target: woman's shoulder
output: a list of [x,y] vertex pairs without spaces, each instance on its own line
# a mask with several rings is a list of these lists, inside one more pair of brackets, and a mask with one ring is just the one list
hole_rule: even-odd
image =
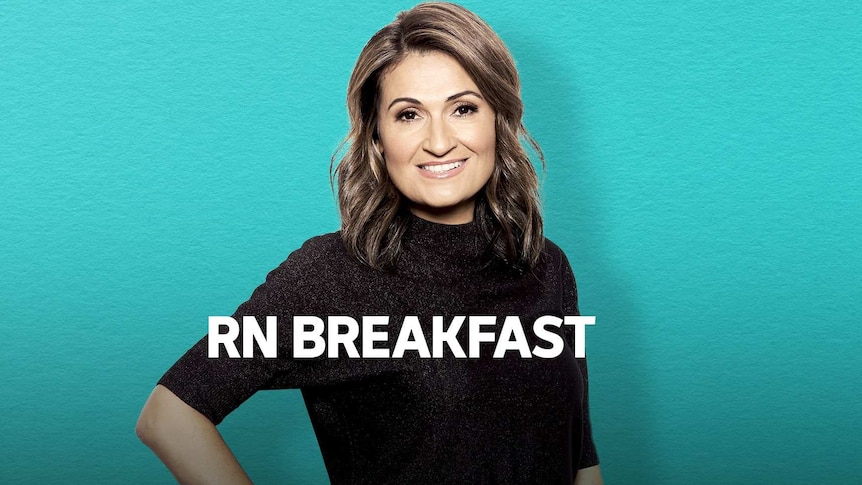
[[360,263],[348,254],[344,246],[339,232],[333,232],[312,237],[307,240],[298,248],[294,250],[276,267],[269,272],[262,287],[269,289],[279,295],[287,294],[298,295],[320,292],[331,286],[332,282],[350,273],[355,272],[353,268]]
[[295,252],[303,256],[308,256],[335,255],[343,252],[345,253],[340,231],[336,231],[311,237],[304,242]]
[[565,251],[558,245],[546,237],[541,259],[546,270],[558,275],[562,275],[564,279],[574,278],[573,271],[568,257]]
[[547,238],[544,239],[545,244],[544,245],[543,252],[554,255],[559,255],[564,254],[561,248],[555,243],[551,240]]
[[315,266],[319,270],[322,266],[329,265],[338,265],[350,263],[353,258],[348,253],[343,243],[340,231],[337,231],[312,237],[308,239],[297,249],[291,252],[287,258],[282,264],[295,267]]
[[374,273],[374,270],[360,262],[356,257],[349,253],[345,245],[340,231],[313,236],[307,240],[297,249],[292,252],[277,269],[292,277],[301,276],[305,277],[312,276],[309,280],[319,281],[336,280],[357,277],[366,273]]
[[545,237],[545,243],[542,251],[543,257],[552,262],[560,263],[564,263],[568,264],[568,260],[566,255],[562,248],[551,240]]

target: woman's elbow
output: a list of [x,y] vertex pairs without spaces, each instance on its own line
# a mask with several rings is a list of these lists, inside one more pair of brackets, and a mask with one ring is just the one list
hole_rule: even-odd
[[135,431],[138,438],[148,447],[152,448],[157,438],[159,427],[159,417],[157,411],[157,406],[154,405],[152,394],[145,404],[137,420],[135,427]]
[[146,402],[139,416],[135,426],[136,435],[146,445],[151,448],[157,445],[161,439],[171,433],[171,419],[183,419],[178,416],[187,405],[165,387],[158,385],[153,391]]

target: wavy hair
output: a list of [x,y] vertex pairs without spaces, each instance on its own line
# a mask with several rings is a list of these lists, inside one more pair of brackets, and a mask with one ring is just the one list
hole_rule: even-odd
[[[537,174],[523,144],[531,145],[544,166],[545,161],[540,147],[527,131],[522,121],[523,105],[520,95],[520,82],[513,58],[500,38],[482,19],[463,7],[450,3],[424,3],[398,14],[395,19],[372,36],[359,55],[348,85],[347,104],[350,121],[350,131],[332,157],[330,168],[332,180],[337,179],[338,203],[342,221],[341,234],[348,252],[365,264],[378,269],[386,269],[396,261],[401,251],[401,241],[407,226],[405,199],[388,176],[384,158],[377,146],[377,121],[382,77],[410,53],[442,52],[457,60],[473,80],[495,113],[496,159],[492,173],[484,188],[476,196],[474,219],[480,234],[487,244],[486,255],[489,263],[495,260],[511,268],[523,271],[536,265],[544,245],[542,220],[539,203]],[[336,166],[336,159],[346,145],[344,156]]]

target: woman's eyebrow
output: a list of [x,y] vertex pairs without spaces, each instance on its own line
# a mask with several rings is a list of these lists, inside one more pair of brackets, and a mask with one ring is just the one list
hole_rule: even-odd
[[399,102],[407,102],[413,104],[421,105],[422,103],[416,99],[415,98],[403,97],[398,97],[400,98],[396,98],[392,101],[387,109],[391,109],[392,106]]
[[[481,99],[485,100],[480,94],[474,91],[470,90],[466,90],[452,95],[447,98],[446,101],[447,102],[457,99],[466,95],[473,95]],[[392,106],[399,102],[407,102],[412,104],[423,105],[420,101],[414,98],[404,97],[400,97],[394,99],[389,105],[387,109],[391,109]]]
[[479,98],[480,99],[484,100],[484,98],[478,93],[474,91],[470,90],[466,90],[452,95],[448,97],[446,101],[448,102],[466,95],[473,95]]

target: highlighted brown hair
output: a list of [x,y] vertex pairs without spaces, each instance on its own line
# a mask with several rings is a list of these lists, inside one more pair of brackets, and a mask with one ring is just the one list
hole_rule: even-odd
[[359,55],[348,85],[347,102],[351,128],[342,146],[348,146],[336,168],[335,162],[340,150],[332,157],[331,170],[338,183],[338,200],[342,223],[341,234],[347,250],[365,264],[382,270],[388,267],[398,259],[407,222],[405,200],[388,176],[384,159],[377,147],[377,111],[382,77],[408,54],[438,51],[454,57],[471,77],[495,113],[496,159],[492,174],[484,189],[477,194],[474,218],[481,236],[487,243],[488,258],[522,271],[533,266],[538,261],[544,242],[538,192],[538,178],[523,143],[531,145],[545,166],[541,149],[528,133],[522,121],[523,105],[520,95],[520,81],[512,56],[500,38],[483,20],[463,7],[449,3],[424,3],[398,14],[393,22],[385,26],[372,37]]

